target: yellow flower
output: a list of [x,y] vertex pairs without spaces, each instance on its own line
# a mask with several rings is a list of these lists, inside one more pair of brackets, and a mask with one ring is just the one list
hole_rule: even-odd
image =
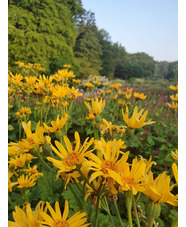
[[30,176],[30,178],[27,174],[26,177],[23,173],[17,180],[18,180],[18,184],[19,184],[18,188],[25,188],[32,187],[36,184],[35,180],[36,180],[35,176]]
[[[95,148],[96,148],[98,152],[97,157],[96,155],[92,153],[88,154],[88,158],[91,160],[86,160],[83,164],[84,167],[88,170],[94,171],[93,172],[90,177],[89,182],[91,182],[98,177],[102,176],[104,180],[103,184],[104,183],[107,183],[109,187],[113,194],[117,193],[116,189],[114,187],[113,183],[110,179],[110,175],[108,171],[108,170],[112,170],[116,172],[120,171],[119,170],[119,163],[120,163],[122,159],[127,159],[128,157],[129,152],[123,153],[120,149],[126,148],[126,146],[123,146],[124,142],[125,141],[120,140],[116,141],[116,138],[115,140],[106,142],[102,137],[101,140],[96,140],[95,143]],[[122,153],[122,157],[119,161],[119,157]]]
[[173,162],[172,166],[172,170],[177,184],[178,184],[178,168],[175,162],[174,164]]
[[118,101],[119,106],[120,105],[124,105],[126,103],[125,99],[123,102],[120,98]]
[[80,84],[81,82],[81,80],[79,79],[72,79],[73,82],[76,83]]
[[170,204],[174,206],[177,206],[178,204],[178,199],[177,201],[178,195],[176,195],[176,196],[171,193],[170,194],[171,189],[170,184],[170,176],[168,176],[167,177],[166,172],[164,172],[158,176],[154,181],[153,177],[153,173],[151,171],[146,177],[144,183],[145,190],[143,192],[147,197],[156,203],[160,203],[165,202]]
[[74,98],[76,98],[83,95],[83,94],[79,92],[79,89],[75,89],[74,85],[71,89],[71,96],[72,94]]
[[133,194],[136,195],[138,191],[142,191],[144,190],[144,186],[141,182],[144,178],[145,172],[147,171],[146,168],[146,164],[143,160],[139,160],[138,162],[137,158],[133,159],[131,167],[131,169],[129,163],[126,162],[128,156],[120,162],[120,167],[119,165],[120,170],[117,174],[117,172],[110,169],[108,169],[109,175],[120,185],[119,188],[121,192],[124,191],[132,191]]
[[70,64],[66,64],[62,66],[66,68],[71,68],[71,65]]
[[13,216],[14,222],[12,221],[8,221],[8,226],[11,227],[38,227],[41,225],[38,222],[38,220],[41,220],[40,215],[41,212],[43,212],[43,203],[41,200],[37,205],[34,211],[33,212],[29,203],[26,204],[26,211],[17,206],[15,206],[15,211],[13,211]]
[[111,85],[109,84],[111,83],[105,83],[102,85],[107,86]]
[[81,146],[80,142],[80,138],[78,132],[75,132],[75,141],[73,145],[71,145],[70,140],[66,137],[68,136],[64,136],[64,140],[66,147],[66,149],[64,148],[62,144],[57,141],[55,141],[55,145],[56,145],[58,149],[56,149],[53,145],[52,147],[53,151],[59,156],[61,160],[57,160],[53,158],[49,157],[47,157],[48,160],[53,163],[54,166],[59,169],[58,174],[65,172],[69,172],[76,169],[76,166],[84,162],[84,156],[85,156],[87,152],[92,152],[92,150],[87,151],[91,144],[93,143],[94,139],[95,138],[90,138],[92,139],[88,142],[87,142],[89,138],[86,138],[82,146]]
[[59,82],[64,81],[66,79],[75,77],[75,76],[72,70],[68,71],[67,69],[61,69],[63,70],[58,70],[56,74],[54,75],[54,79]]
[[32,169],[30,166],[30,162],[27,169],[24,169],[25,172],[30,176],[35,176],[37,178],[41,177],[42,175],[43,177],[43,173],[39,173],[37,169],[37,165],[34,165]]
[[133,94],[135,98],[144,100],[144,98],[145,100],[147,96],[144,95],[144,93],[133,92],[135,93]]
[[125,95],[126,99],[130,99],[132,95],[132,92],[126,92]]
[[178,85],[175,86],[171,85],[168,87],[172,90],[177,91],[178,89]]
[[14,85],[18,86],[22,86],[23,85],[22,78],[23,80],[23,76],[19,74],[16,73],[15,77],[13,74],[11,80],[11,81]]
[[84,84],[84,86],[89,87],[94,87],[94,85],[92,83],[88,82]]
[[26,83],[27,81],[27,86],[30,86],[30,84],[34,84],[36,82],[37,78],[38,77],[32,76],[28,77],[25,77]]
[[172,102],[171,104],[167,103],[168,106],[172,109],[178,109],[178,103],[176,103]]
[[133,129],[142,127],[149,124],[155,123],[156,122],[151,122],[151,118],[148,122],[145,122],[147,114],[148,114],[148,110],[143,114],[142,114],[144,110],[143,108],[138,114],[138,108],[139,107],[135,106],[133,114],[131,118],[129,119],[128,115],[129,113],[128,107],[126,105],[126,112],[124,113],[122,108],[123,121],[124,120],[128,127]]
[[59,119],[59,114],[57,117],[56,121],[52,121],[51,123],[52,127],[48,127],[44,122],[43,124],[47,132],[55,132],[60,131],[65,124],[68,119],[68,114],[65,113],[64,116],[64,118]]
[[45,75],[41,76],[40,74],[39,79],[37,79],[37,81],[46,85],[51,84],[51,83],[54,78],[53,76],[47,77]]
[[178,150],[176,148],[175,152],[171,151],[171,155],[174,160],[178,160]]
[[47,202],[47,207],[50,212],[50,215],[49,215],[45,212],[41,212],[40,214],[43,219],[43,221],[39,221],[39,223],[44,224],[44,226],[58,227],[85,227],[89,225],[90,224],[83,224],[86,222],[87,218],[85,218],[86,214],[85,212],[80,212],[80,211],[76,213],[71,217],[68,219],[67,220],[69,209],[68,201],[66,199],[65,201],[65,205],[63,215],[61,213],[58,200],[55,203],[55,210],[51,207],[50,203]]
[[27,138],[26,139],[22,139],[21,143],[24,143],[24,147],[28,149],[29,150],[34,149],[37,145],[39,146],[45,143],[45,138],[43,134],[44,134],[45,130],[44,128],[40,126],[40,121],[37,123],[35,133],[32,133],[31,128],[31,122],[30,120],[27,124],[24,122],[22,122],[22,125],[25,132]]
[[105,106],[105,100],[102,100],[102,97],[99,102],[98,98],[94,99],[96,100],[92,99],[91,101],[92,107],[86,102],[84,101],[85,104],[89,112],[89,115],[93,116],[91,115],[97,116],[102,112]]
[[30,115],[32,112],[30,108],[26,107],[21,107],[20,112],[23,113],[27,113],[25,114]]
[[121,85],[123,84],[117,83],[115,83],[110,86],[117,89],[118,89],[123,86]]
[[56,85],[53,89],[52,91],[52,95],[58,97],[58,98],[62,98],[70,94],[70,90],[71,91],[69,87],[59,86],[61,85]]
[[113,98],[113,100],[117,99],[118,95],[115,95]]
[[27,155],[25,154],[20,154],[19,158],[18,156],[15,156],[14,160],[13,158],[10,158],[10,161],[7,163],[10,163],[10,166],[23,167],[24,166],[27,159]]
[[170,96],[171,100],[174,101],[178,101],[178,94],[175,94],[175,96],[173,95]]
[[111,137],[114,132],[121,133],[122,136],[124,132],[125,134],[125,130],[126,126],[121,126],[113,125],[112,122],[109,121],[108,123],[105,119],[102,119],[102,123],[104,124],[101,124],[101,133],[103,136],[106,132],[110,132]]

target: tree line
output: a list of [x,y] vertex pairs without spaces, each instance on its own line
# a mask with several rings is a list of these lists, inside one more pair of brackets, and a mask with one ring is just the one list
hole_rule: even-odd
[[111,79],[114,78],[129,79],[135,77],[139,78],[158,79],[166,79],[177,78],[178,62],[156,61],[150,56],[144,52],[132,54],[128,53],[120,43],[113,43],[108,32],[103,29],[98,29],[95,18],[95,14],[91,11],[87,11],[83,8],[81,0],[8,0],[8,52],[9,70],[16,73],[16,68],[15,61],[22,61],[25,63],[39,63],[46,68],[45,74],[48,75],[52,74],[63,67],[64,64],[71,64],[74,71],[79,78],[85,78],[91,75],[100,75],[105,76]]

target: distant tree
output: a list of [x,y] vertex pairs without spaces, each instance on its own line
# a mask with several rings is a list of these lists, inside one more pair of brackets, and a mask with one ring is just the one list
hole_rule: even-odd
[[165,78],[168,79],[178,79],[178,61],[173,61],[175,62],[170,62],[168,65],[168,70],[169,68],[168,73]]
[[90,12],[86,12],[82,17],[82,19],[83,20],[79,21],[78,30],[78,35],[76,38],[76,40],[74,48],[74,53],[77,61],[80,67],[80,73],[81,77],[87,77],[91,74],[98,75],[102,69],[102,61],[101,63],[102,50],[101,45],[97,36],[98,29],[96,27],[94,14]]
[[165,79],[169,72],[169,65],[167,61],[159,61],[161,62],[157,62],[156,66],[157,68],[156,72],[157,76],[157,78],[161,79]]
[[64,59],[64,63],[69,62],[72,64],[76,64],[73,52],[73,48],[77,34],[76,23],[76,19],[83,11],[80,0],[17,0],[9,0],[8,18],[9,26],[8,36],[9,46],[8,52],[9,60],[9,69],[14,70],[14,62],[19,60],[28,63],[41,63],[50,72],[49,66],[51,60],[59,57]]
[[147,78],[152,78],[154,75],[156,67],[156,64],[153,58],[154,57],[152,57],[147,54],[143,52],[142,53],[138,52],[140,53],[131,54],[129,55],[130,59],[130,62],[133,63],[138,64],[142,67],[143,71],[143,73],[142,77]]
[[107,32],[103,29],[102,29],[97,32],[97,36],[101,45],[102,53],[101,58],[101,62],[102,70],[100,72],[101,75],[104,76],[105,76],[111,79],[113,76],[114,71],[113,60],[113,56],[112,58],[113,52],[113,48],[112,43],[110,39],[109,33]]

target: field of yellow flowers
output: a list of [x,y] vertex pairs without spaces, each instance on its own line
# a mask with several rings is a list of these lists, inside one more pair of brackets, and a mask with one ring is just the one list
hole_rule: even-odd
[[178,118],[177,114],[178,104],[178,85],[160,86],[129,87],[125,81],[118,82],[110,81],[106,77],[96,76],[91,76],[86,80],[76,79],[70,65],[64,65],[64,69],[58,70],[54,75],[48,76],[43,75],[44,69],[40,64],[25,64],[21,62],[15,62],[19,67],[19,73],[13,74],[9,71],[8,78],[8,128],[9,132],[8,155],[8,180],[9,226],[36,227],[45,226],[58,227],[113,226],[131,227],[136,226],[178,226],[178,170],[177,166],[178,158]]

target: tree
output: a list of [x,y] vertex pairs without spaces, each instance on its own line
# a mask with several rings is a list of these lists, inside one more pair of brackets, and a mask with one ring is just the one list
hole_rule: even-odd
[[111,79],[113,76],[114,71],[113,60],[113,56],[112,58],[113,52],[113,48],[109,35],[110,34],[103,29],[102,29],[97,32],[97,36],[101,45],[102,53],[101,58],[101,62],[102,70],[100,72],[101,75],[104,76],[105,76]]
[[135,63],[141,65],[142,69],[143,69],[143,73],[142,77],[147,78],[151,78],[153,77],[155,72],[156,66],[155,62],[153,58],[147,54],[143,52],[139,53],[132,54],[128,55],[130,56],[130,61],[131,63]]
[[161,79],[165,79],[165,78],[169,72],[169,65],[167,61],[159,61],[161,62],[157,62],[157,67],[156,65],[157,69],[157,77]]
[[81,77],[88,77],[90,74],[99,75],[100,72],[102,68],[101,65],[102,65],[101,58],[102,52],[101,45],[98,38],[97,37],[97,32],[98,30],[96,26],[95,21],[94,14],[90,12],[86,12],[82,19],[79,23],[78,28],[79,33],[76,39],[75,45],[74,48],[74,53],[77,61],[80,67],[80,71]]
[[28,63],[39,63],[50,71],[49,65],[51,60],[60,57],[64,59],[64,63],[69,62],[72,64],[76,64],[73,52],[73,48],[77,32],[75,24],[76,20],[75,15],[81,12],[81,1],[71,0],[9,0],[9,12],[8,16],[9,28],[8,34],[9,46],[8,52],[9,56],[9,69],[14,71],[14,62],[19,60]]
[[169,69],[168,73],[165,78],[168,79],[178,79],[178,61],[173,61],[175,62],[170,62],[168,65],[168,69]]

